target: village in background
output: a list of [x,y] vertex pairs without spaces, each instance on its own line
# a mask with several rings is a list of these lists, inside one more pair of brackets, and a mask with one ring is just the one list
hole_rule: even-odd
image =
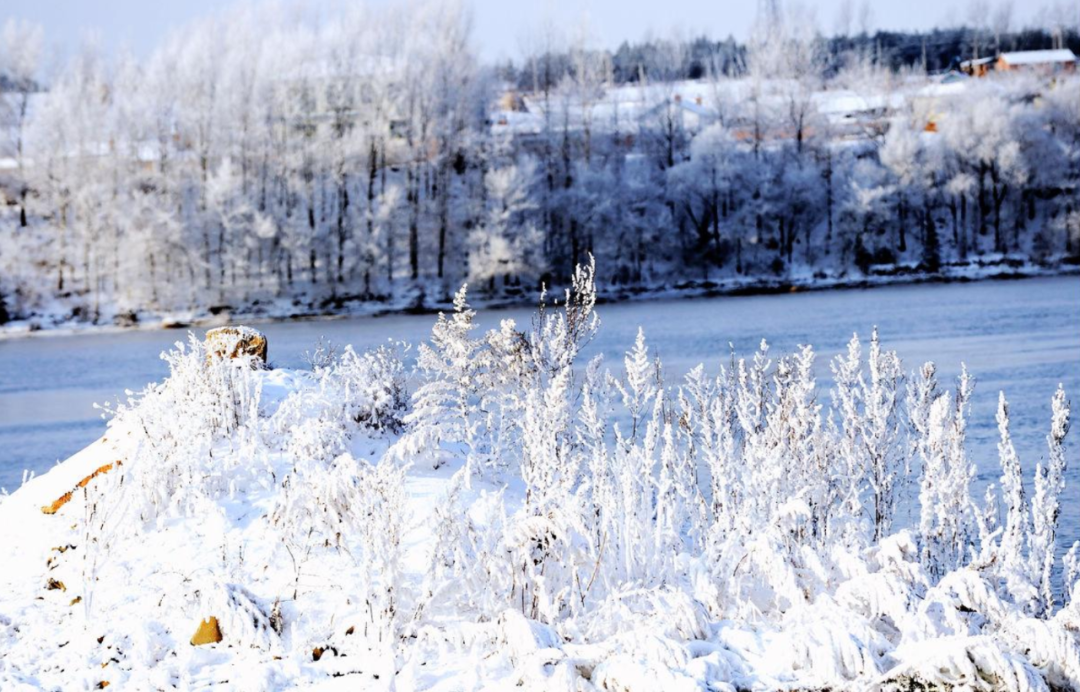
[[483,64],[470,39],[468,13],[449,5],[350,10],[310,26],[243,9],[224,12],[177,30],[146,59],[107,54],[90,42],[63,57],[47,54],[42,29],[10,19],[0,43],[0,322],[15,332],[75,324],[184,324],[211,315],[290,316],[445,307],[463,281],[472,283],[477,301],[512,302],[531,298],[540,284],[564,285],[574,267],[595,256],[600,295],[613,298],[681,292],[699,293],[1069,271],[1080,260],[1080,81],[1076,66],[1080,27],[1067,2],[1040,14],[1042,26],[1016,28],[1009,3],[973,9],[971,26],[920,33],[872,31],[870,6],[845,4],[830,31],[802,5],[765,2],[749,40],[653,39],[606,50],[594,47],[583,29],[537,29],[520,63]]

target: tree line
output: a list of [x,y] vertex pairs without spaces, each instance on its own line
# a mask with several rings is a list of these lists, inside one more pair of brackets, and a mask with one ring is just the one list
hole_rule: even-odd
[[[7,141],[0,145],[0,220],[0,317],[110,320],[181,311],[265,310],[283,314],[335,310],[356,300],[402,307],[446,302],[462,282],[471,281],[482,295],[507,298],[568,280],[574,266],[595,255],[602,288],[617,291],[735,279],[840,278],[886,271],[932,271],[953,262],[1074,261],[1080,251],[1080,81],[1067,77],[1011,76],[951,86],[927,75],[928,61],[898,63],[885,35],[825,39],[796,7],[764,13],[746,44],[664,41],[608,54],[580,41],[541,40],[520,67],[484,65],[472,48],[468,14],[455,5],[432,3],[408,10],[356,7],[316,21],[243,9],[219,14],[177,30],[145,59],[107,55],[89,43],[76,51],[48,81],[39,78],[45,59],[41,29],[10,20],[4,30],[1,101]],[[844,99],[857,105],[841,113],[833,107]],[[1051,39],[1075,43],[1075,31]]]

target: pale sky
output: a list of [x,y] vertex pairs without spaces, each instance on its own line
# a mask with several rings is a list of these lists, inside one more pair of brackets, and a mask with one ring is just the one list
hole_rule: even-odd
[[[596,46],[615,48],[622,40],[677,33],[686,36],[705,35],[715,39],[746,36],[754,18],[758,0],[464,0],[474,11],[474,40],[484,59],[519,58],[524,40],[547,22],[573,33],[584,21]],[[114,50],[124,47],[139,55],[147,55],[171,27],[232,5],[228,0],[1,0],[0,21],[13,17],[34,21],[44,26],[48,45],[70,46],[79,43],[86,30],[93,29],[105,49]],[[872,29],[924,29],[958,24],[969,16],[973,0],[866,0],[871,9]],[[843,0],[804,0],[804,4],[815,9],[820,30],[831,34],[836,24],[836,16]],[[1013,0],[1013,27],[1032,22],[1042,2],[1038,0]],[[308,5],[332,7],[341,4],[342,0],[305,0]],[[377,5],[408,0],[371,0]],[[857,16],[861,0],[853,0]],[[992,8],[999,0],[984,0]],[[259,0],[247,0],[258,7]]]

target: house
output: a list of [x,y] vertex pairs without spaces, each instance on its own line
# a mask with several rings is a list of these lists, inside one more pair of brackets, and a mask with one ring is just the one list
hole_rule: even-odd
[[718,115],[715,109],[705,104],[703,96],[699,94],[685,100],[681,94],[675,94],[674,101],[680,111],[682,125],[688,132],[696,134],[706,127],[718,121]]
[[995,64],[995,70],[1002,72],[1026,72],[1047,75],[1063,73],[1072,73],[1076,72],[1077,57],[1071,50],[1067,49],[1025,51],[1002,53],[998,58]]
[[967,75],[977,77],[985,77],[990,70],[994,68],[995,59],[991,57],[986,57],[978,59],[968,60],[960,62],[959,67],[960,71]]

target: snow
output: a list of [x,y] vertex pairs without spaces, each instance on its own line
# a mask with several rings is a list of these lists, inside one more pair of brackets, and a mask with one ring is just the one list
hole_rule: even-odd
[[[844,496],[844,473],[872,473],[876,447],[907,455],[907,441],[885,435],[894,414],[930,426],[912,441],[943,454],[946,470],[963,461],[965,406],[939,387],[928,419],[915,393],[897,410],[887,402],[903,393],[891,378],[892,354],[874,340],[852,341],[834,386],[836,405],[816,396],[810,348],[785,357],[769,350],[720,370],[693,370],[687,379],[664,382],[645,330],[628,349],[622,370],[605,373],[599,360],[579,370],[573,364],[598,329],[590,272],[582,271],[563,307],[549,306],[519,337],[508,320],[483,336],[461,294],[453,314],[439,320],[410,375],[401,346],[343,353],[312,370],[256,369],[208,359],[198,340],[166,355],[170,378],[117,405],[104,437],[0,502],[0,689],[88,689],[105,682],[122,689],[617,689],[901,689],[933,684],[976,690],[1045,690],[1080,686],[1080,600],[1033,610],[1023,596],[1039,580],[1012,585],[992,557],[1005,545],[980,525],[967,554],[946,565],[926,553],[927,535],[905,527],[873,540],[859,497]],[[1044,522],[1068,458],[1052,446],[1067,430],[1068,404],[1055,397],[1047,484],[1031,510]],[[218,617],[224,641],[196,648],[188,642],[202,618]],[[945,494],[946,516],[961,521],[965,498]],[[71,500],[52,516],[39,510],[74,488]],[[94,471],[119,460],[122,464],[78,487]],[[903,464],[887,463],[884,472],[904,480]],[[907,493],[903,482],[883,492]]]

